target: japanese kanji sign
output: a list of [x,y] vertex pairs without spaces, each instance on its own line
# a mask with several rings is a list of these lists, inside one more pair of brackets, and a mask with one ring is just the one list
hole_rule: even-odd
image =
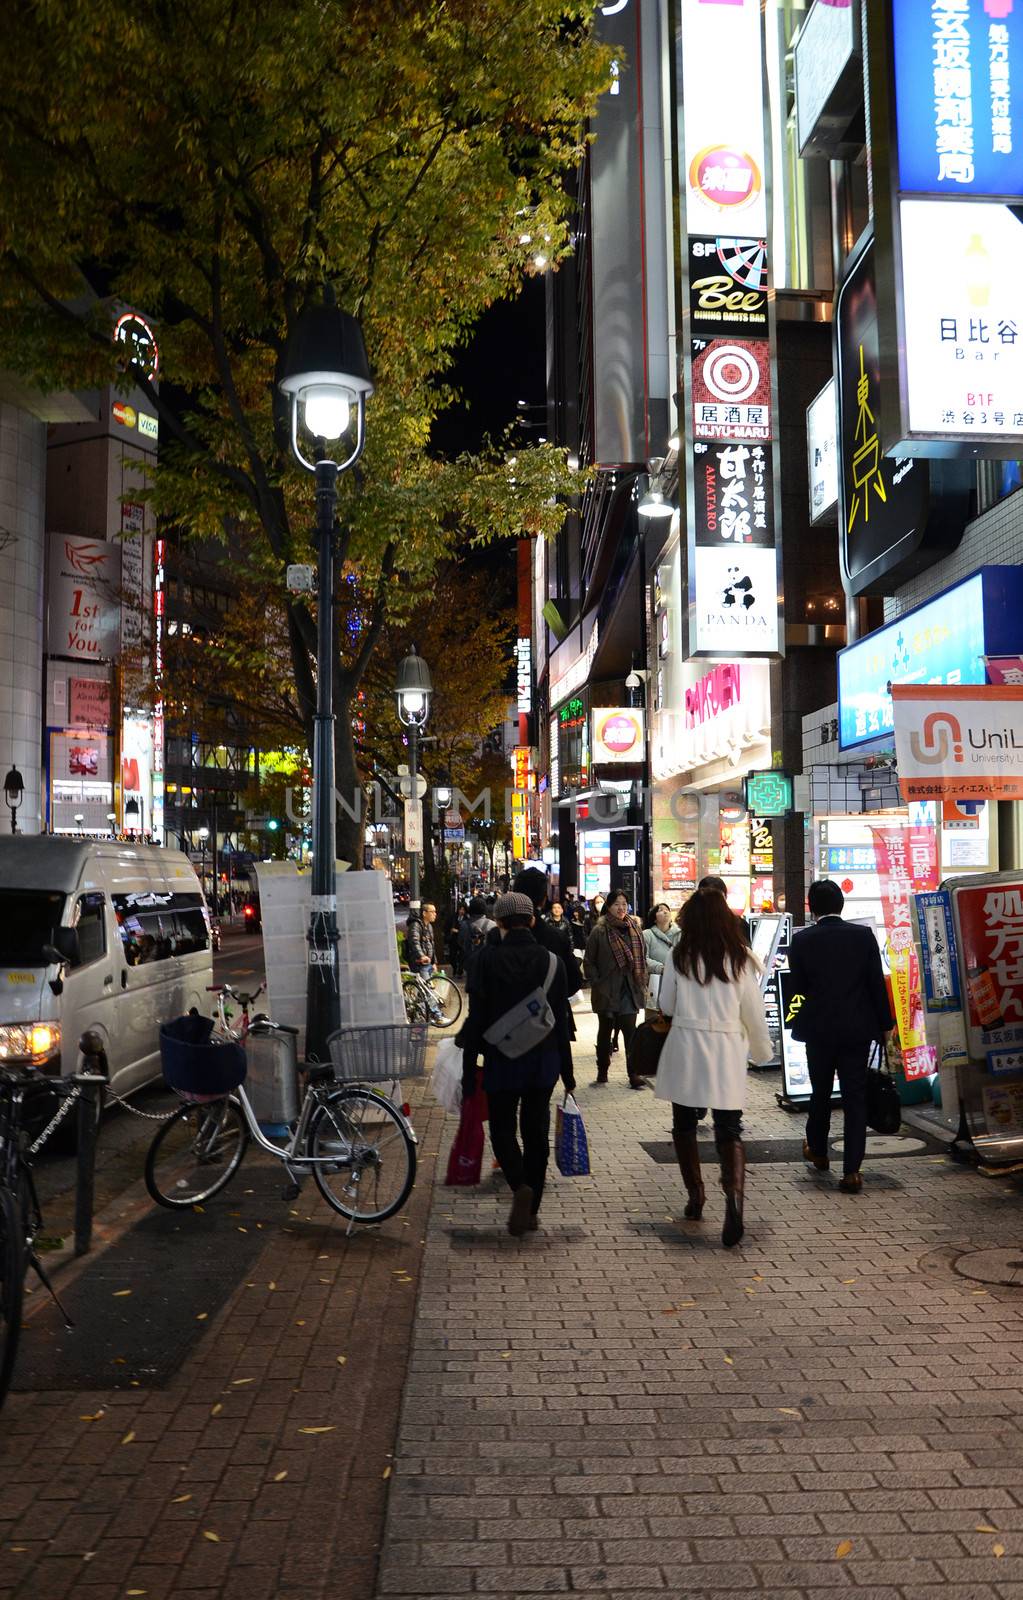
[[935,1070],[935,1053],[926,1043],[923,996],[920,965],[914,945],[911,894],[937,889],[938,876],[936,829],[875,826],[871,828],[884,912],[892,990],[906,1080],[928,1075]]
[[697,545],[730,546],[737,549],[747,545],[774,546],[774,503],[771,454],[763,445],[737,442],[733,444],[708,445],[698,443],[694,446],[695,540]]
[[999,882],[959,888],[954,892],[960,951],[960,970],[964,979],[967,1034],[970,1057],[982,1060],[988,1053],[1013,1048],[1023,1041],[1023,881],[1004,874]]

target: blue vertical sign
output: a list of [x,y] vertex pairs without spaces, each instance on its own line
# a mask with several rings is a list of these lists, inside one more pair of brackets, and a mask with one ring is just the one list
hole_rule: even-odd
[[908,193],[1017,199],[1023,197],[1023,0],[890,0],[893,24],[899,189]]
[[949,891],[939,890],[916,895],[914,899],[920,939],[926,1010],[931,1013],[961,1010],[957,952]]

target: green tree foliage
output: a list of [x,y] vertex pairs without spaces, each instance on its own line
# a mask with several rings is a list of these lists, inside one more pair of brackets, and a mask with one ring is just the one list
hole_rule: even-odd
[[[151,494],[158,511],[193,535],[220,538],[227,524],[239,531],[268,581],[279,586],[285,563],[309,558],[312,486],[290,462],[286,421],[274,391],[290,329],[324,281],[362,322],[377,383],[362,470],[341,480],[339,556],[357,575],[363,626],[337,662],[338,786],[351,790],[357,777],[350,708],[384,624],[408,612],[456,536],[495,537],[554,531],[561,516],[554,498],[572,488],[562,455],[548,448],[519,452],[513,476],[503,459],[438,461],[427,450],[432,420],[449,399],[443,375],[485,306],[515,292],[539,253],[554,265],[569,247],[564,175],[579,161],[581,126],[607,82],[608,56],[592,35],[593,0],[433,0],[411,7],[406,0],[187,0],[10,0],[0,81],[0,362],[47,387],[100,385],[117,372],[107,298],[143,309],[158,320],[163,388],[139,379],[161,424],[159,473]],[[314,703],[315,606],[282,596],[297,703],[308,725]],[[358,860],[357,841],[340,838],[342,851]]]

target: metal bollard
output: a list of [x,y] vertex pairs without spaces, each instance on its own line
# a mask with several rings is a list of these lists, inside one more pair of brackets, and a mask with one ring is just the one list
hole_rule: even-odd
[[103,1087],[108,1077],[108,1065],[102,1038],[91,1030],[83,1035],[78,1048],[88,1070],[74,1074],[73,1081],[79,1091],[77,1131],[77,1164],[74,1250],[76,1257],[86,1254],[91,1246],[94,1199],[95,1162],[99,1120],[103,1105]]

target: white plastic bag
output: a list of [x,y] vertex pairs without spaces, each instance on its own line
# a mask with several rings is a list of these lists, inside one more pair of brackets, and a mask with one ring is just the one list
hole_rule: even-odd
[[444,1036],[437,1046],[435,1062],[431,1078],[431,1090],[436,1101],[447,1114],[458,1115],[461,1107],[463,1059],[462,1052],[451,1036]]

